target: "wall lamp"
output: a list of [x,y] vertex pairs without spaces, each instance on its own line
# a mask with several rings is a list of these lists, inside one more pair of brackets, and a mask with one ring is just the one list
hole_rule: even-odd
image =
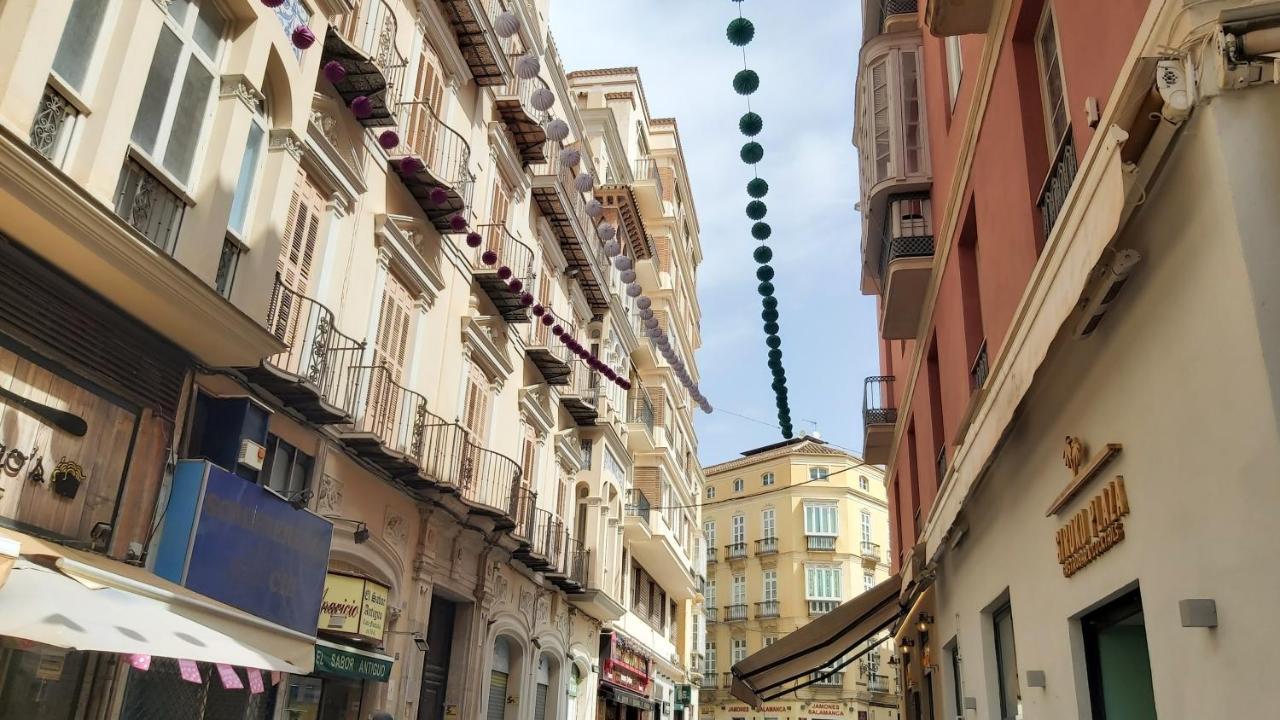
[[918,623],[917,627],[919,632],[927,632],[929,625],[933,624],[934,620],[933,616],[926,612],[921,612],[918,617]]
[[324,516],[331,521],[340,521],[354,524],[353,539],[357,545],[363,544],[369,540],[370,536],[370,532],[365,521],[337,516]]

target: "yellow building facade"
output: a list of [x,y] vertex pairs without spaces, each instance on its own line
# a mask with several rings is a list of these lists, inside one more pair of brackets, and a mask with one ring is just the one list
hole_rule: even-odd
[[706,628],[700,717],[706,720],[797,720],[801,718],[856,718],[860,720],[888,720],[896,715],[897,691],[889,648],[882,645],[791,696],[767,702],[756,711],[730,695],[732,665],[889,577],[889,529],[886,492],[881,468],[864,464],[860,458],[813,437],[804,437],[744,452],[742,457],[706,468],[707,480],[703,503],[703,531],[707,546],[707,583],[704,589]]

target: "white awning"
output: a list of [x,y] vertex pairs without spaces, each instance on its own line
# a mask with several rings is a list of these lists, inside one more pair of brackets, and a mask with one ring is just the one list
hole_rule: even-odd
[[76,650],[149,655],[303,674],[311,673],[314,662],[314,638],[268,622],[151,575],[144,570],[89,553],[80,552],[0,528],[0,540],[16,541],[21,549],[7,575],[0,574],[0,635]]
[[877,642],[868,642],[878,633],[892,625],[899,617],[901,609],[898,603],[901,579],[896,575],[732,666],[733,679],[732,695],[756,708],[763,703],[818,681],[828,674],[836,672],[873,648]]

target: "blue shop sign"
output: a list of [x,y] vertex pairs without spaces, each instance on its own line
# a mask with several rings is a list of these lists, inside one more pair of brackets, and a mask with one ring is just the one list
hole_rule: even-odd
[[180,460],[175,471],[155,563],[155,574],[274,623],[314,636],[321,606],[332,533],[331,522],[306,510],[296,509],[277,494],[203,460]]

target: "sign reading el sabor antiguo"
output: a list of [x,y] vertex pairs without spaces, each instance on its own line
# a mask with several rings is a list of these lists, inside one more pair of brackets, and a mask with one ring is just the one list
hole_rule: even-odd
[[1129,514],[1130,510],[1123,476],[1117,476],[1083,508],[1073,515],[1055,534],[1058,559],[1065,577],[1070,577],[1124,540],[1125,532],[1123,518]]

